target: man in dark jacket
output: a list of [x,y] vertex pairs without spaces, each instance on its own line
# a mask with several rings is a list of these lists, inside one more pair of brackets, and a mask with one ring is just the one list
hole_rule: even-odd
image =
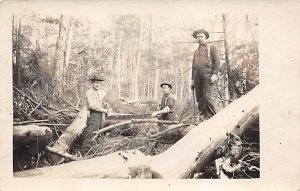
[[207,119],[214,115],[217,112],[218,108],[215,95],[217,82],[217,75],[219,68],[220,63],[217,49],[214,45],[210,45],[207,41],[209,34],[205,29],[202,29],[194,31],[193,36],[199,44],[198,50],[195,50],[193,57],[192,75],[192,79],[191,86],[192,90],[195,91],[201,118],[203,119]]

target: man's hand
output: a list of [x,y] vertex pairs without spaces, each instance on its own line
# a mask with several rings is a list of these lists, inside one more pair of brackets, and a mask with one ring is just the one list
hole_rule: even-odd
[[190,87],[191,85],[191,90],[194,90],[195,87],[194,82],[195,81],[191,80],[191,84]]
[[109,110],[104,108],[100,110],[102,111],[101,112],[108,114]]
[[158,114],[158,112],[153,112],[151,115],[152,118],[156,117]]
[[211,77],[211,81],[209,82],[214,83],[216,82],[218,78],[216,74],[213,74]]

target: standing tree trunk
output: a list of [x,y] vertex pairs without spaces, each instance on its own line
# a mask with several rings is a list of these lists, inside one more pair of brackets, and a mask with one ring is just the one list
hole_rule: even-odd
[[234,99],[236,98],[236,94],[234,86],[232,73],[229,60],[229,53],[228,40],[227,33],[228,33],[227,29],[227,25],[226,14],[222,14],[223,23],[224,37],[224,41],[225,55],[225,59],[227,68],[228,78],[228,87],[230,95],[230,99]]
[[68,25],[67,19],[65,16],[61,15],[60,19],[59,32],[59,36],[57,40],[56,47],[55,56],[54,60],[53,71],[52,71],[56,84],[55,90],[54,91],[54,95],[59,96],[61,95],[64,89],[64,80],[65,60],[65,52],[66,48],[67,32],[67,23]]
[[152,35],[152,16],[150,16],[149,23],[149,32],[148,36],[149,34],[148,43],[148,63],[147,68],[148,70],[147,86],[147,93],[146,97],[149,98],[151,97],[151,74],[150,70],[151,66],[151,51]]
[[180,79],[180,83],[181,81],[180,86],[180,96],[179,96],[182,103],[183,99],[183,91],[184,83],[183,74],[183,70],[182,61],[183,63],[181,53],[181,48],[180,46],[179,53],[179,65]]
[[140,20],[140,33],[138,43],[138,52],[136,64],[134,79],[134,98],[137,99],[139,98],[139,77],[141,61],[142,46],[143,30],[143,21],[141,17]]
[[17,19],[16,34],[16,47],[15,45],[16,51],[16,66],[15,64],[16,68],[16,81],[17,85],[15,86],[20,87],[21,85],[21,75],[20,58],[20,43],[21,27],[21,19],[19,18]]
[[156,47],[155,54],[155,73],[154,88],[153,86],[154,90],[154,100],[158,100],[158,91],[159,75],[159,68],[158,55],[158,51]]
[[70,84],[66,84],[72,80],[70,80],[68,78],[68,73],[69,63],[71,52],[71,48],[73,36],[73,30],[71,20],[71,18],[68,25],[68,29],[67,38],[66,47],[64,61],[65,65],[64,70],[64,81],[63,86],[66,87]]
[[121,71],[122,63],[121,57],[122,43],[122,39],[121,34],[122,33],[118,32],[118,46],[117,61],[116,70],[117,76],[116,74],[117,78],[117,90],[118,98],[122,97],[121,96],[121,75],[122,69]]

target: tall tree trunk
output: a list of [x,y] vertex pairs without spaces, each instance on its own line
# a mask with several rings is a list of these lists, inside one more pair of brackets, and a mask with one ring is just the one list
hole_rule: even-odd
[[72,26],[71,19],[69,20],[68,29],[67,38],[65,54],[64,61],[65,65],[64,70],[64,81],[63,86],[65,87],[69,86],[68,82],[72,81],[68,79],[68,73],[69,63],[71,52],[71,48],[73,36],[73,30]]
[[122,69],[121,71],[122,65],[121,55],[122,45],[122,39],[120,31],[118,34],[118,46],[117,63],[116,69],[117,77],[117,90],[118,98],[122,97],[121,96],[121,77],[122,75],[121,76]]
[[229,56],[229,50],[228,41],[227,32],[228,34],[227,27],[227,23],[226,14],[222,14],[223,24],[224,38],[225,57],[225,59],[227,68],[228,78],[229,78],[228,82],[228,86],[230,95],[230,99],[235,99],[236,97],[236,93],[234,88],[233,77],[230,65]]
[[16,68],[17,76],[16,74],[17,87],[20,87],[21,85],[21,68],[20,63],[21,65],[20,60],[20,43],[21,27],[21,19],[19,18],[17,19],[16,34]]
[[133,98],[134,98],[134,77],[133,79],[134,73],[134,44],[132,41],[131,51],[130,66],[131,75],[130,82],[131,86],[130,84],[130,97]]
[[53,74],[56,84],[55,90],[54,91],[54,95],[59,96],[63,93],[64,87],[64,81],[65,55],[66,46],[67,34],[67,23],[68,25],[67,19],[65,16],[61,15],[60,19],[59,32],[59,36],[57,40],[56,47],[54,62],[53,69]]
[[151,65],[151,51],[152,35],[152,16],[150,16],[149,23],[149,32],[148,36],[149,34],[148,43],[148,63],[147,68],[148,70],[147,86],[147,93],[146,97],[150,98],[151,96],[151,69],[150,71]]
[[143,30],[143,21],[141,16],[140,21],[140,33],[138,43],[138,52],[136,64],[134,80],[134,98],[137,99],[139,98],[139,77],[141,61],[142,46]]
[[182,63],[183,65],[182,61],[183,63],[181,51],[181,47],[180,46],[179,53],[179,65],[180,79],[180,83],[181,81],[180,86],[180,94],[179,96],[182,103],[183,99],[183,91],[184,89],[183,90],[184,84],[183,74],[182,71],[183,73],[183,68]]
[[153,89],[154,87],[154,100],[158,100],[158,91],[159,75],[159,71],[160,73],[159,68],[158,55],[158,51],[156,47],[155,54],[155,74],[154,85]]

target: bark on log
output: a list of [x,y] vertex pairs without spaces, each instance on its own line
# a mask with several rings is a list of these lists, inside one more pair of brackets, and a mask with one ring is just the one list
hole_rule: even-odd
[[226,132],[232,132],[241,136],[250,124],[258,120],[258,111],[260,94],[259,93],[259,87],[255,87],[252,91],[235,101],[219,112],[209,120],[200,124],[194,128],[184,137],[166,151],[156,156],[146,156],[138,151],[129,151],[117,152],[104,156],[87,160],[74,162],[56,166],[48,167],[25,171],[15,172],[13,176],[24,177],[29,176],[46,177],[67,178],[78,177],[101,178],[166,178],[170,179],[179,178],[190,178],[196,170],[201,170],[210,162],[213,154],[214,148],[222,144],[227,139]]
[[[86,125],[87,115],[87,111],[86,107],[83,107],[80,111],[77,116],[71,124],[64,132],[59,138],[55,144],[51,147],[55,150],[63,152],[68,152],[69,150],[72,146],[74,142],[83,131]],[[49,156],[49,158],[53,163],[58,164],[62,163],[65,160],[62,157],[52,153],[50,153]]]
[[16,141],[32,141],[37,139],[38,137],[39,141],[49,142],[48,143],[51,141],[53,134],[52,130],[48,127],[41,126],[35,125],[14,125],[13,128],[13,140]]
[[[26,177],[31,176],[53,178],[65,177],[78,178],[142,178],[152,178],[152,174],[149,166],[146,165],[152,157],[145,156],[143,153],[138,150],[127,151],[117,152],[104,156],[81,161],[76,161],[55,166],[34,169],[30,170],[14,172],[14,176],[19,177]],[[76,168],[80,166],[79,170]]]

